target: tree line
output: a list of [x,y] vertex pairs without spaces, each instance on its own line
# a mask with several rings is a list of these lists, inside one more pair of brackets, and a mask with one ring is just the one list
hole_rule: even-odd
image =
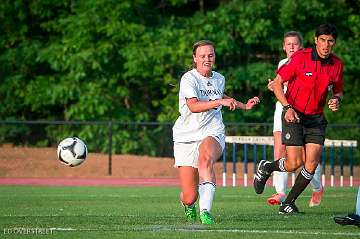
[[[355,0],[305,0],[301,1],[281,0],[216,0],[212,1],[194,0],[84,0],[80,1],[32,0],[5,0],[0,2],[0,102],[0,119],[5,120],[113,120],[125,122],[173,122],[178,116],[177,103],[180,77],[191,65],[193,43],[201,39],[209,39],[216,44],[216,69],[226,77],[226,93],[243,102],[249,97],[258,95],[263,102],[252,111],[230,113],[224,108],[224,122],[272,122],[275,98],[266,88],[267,79],[274,77],[278,61],[286,56],[282,51],[282,40],[284,32],[294,30],[302,32],[306,48],[312,46],[314,41],[314,28],[323,23],[328,22],[337,25],[339,36],[334,51],[345,62],[345,93],[341,110],[336,113],[325,112],[330,123],[360,123],[359,93],[360,89],[358,78],[360,57],[360,2]],[[92,138],[96,135],[83,131],[77,133]],[[3,129],[2,135],[7,135],[8,129]],[[121,138],[128,132],[119,132]]]

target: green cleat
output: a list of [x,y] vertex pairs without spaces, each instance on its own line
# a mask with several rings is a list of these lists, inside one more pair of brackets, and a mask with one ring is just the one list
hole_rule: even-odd
[[215,224],[215,221],[213,217],[208,211],[205,210],[201,212],[200,215],[200,220],[202,224],[209,225]]
[[196,221],[197,213],[196,214],[196,209],[195,205],[190,206],[186,205],[184,205],[186,220],[189,222],[194,222]]

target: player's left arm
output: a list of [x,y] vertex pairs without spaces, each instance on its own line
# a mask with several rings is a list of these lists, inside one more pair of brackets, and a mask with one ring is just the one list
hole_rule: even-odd
[[334,112],[339,110],[340,105],[343,97],[343,86],[344,82],[343,81],[343,69],[341,66],[341,68],[338,80],[335,82],[334,83],[332,91],[333,91],[333,95],[332,97],[328,102],[328,106],[330,110]]
[[340,104],[342,100],[343,94],[343,92],[339,92],[337,93],[333,93],[333,94],[332,98],[328,101],[328,106],[330,110],[334,112],[339,110]]
[[260,103],[260,99],[257,97],[256,96],[249,99],[246,104],[243,103],[236,100],[231,97],[230,97],[225,94],[223,95],[223,99],[227,99],[232,101],[236,109],[250,110],[251,109],[257,104]]

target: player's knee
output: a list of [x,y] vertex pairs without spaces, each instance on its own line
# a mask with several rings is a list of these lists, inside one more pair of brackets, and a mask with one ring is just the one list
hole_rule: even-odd
[[287,171],[291,172],[297,170],[303,163],[301,159],[299,160],[287,160],[286,163],[285,167],[287,170]]
[[206,154],[199,156],[199,166],[198,164],[199,170],[209,168],[211,168],[213,163],[213,160],[211,156],[212,155]]

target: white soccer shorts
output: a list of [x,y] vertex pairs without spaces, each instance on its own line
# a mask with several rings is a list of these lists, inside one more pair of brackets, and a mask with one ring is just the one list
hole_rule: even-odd
[[276,108],[274,113],[273,126],[273,132],[282,132],[282,112],[283,108],[282,104],[278,101],[276,103]]
[[[198,168],[199,148],[200,145],[202,141],[193,141],[191,142],[174,142],[174,154],[175,162],[174,167],[176,168],[182,166],[190,166],[196,168]],[[225,135],[220,135],[216,136],[210,136],[217,140],[221,147],[223,151],[225,147]]]

